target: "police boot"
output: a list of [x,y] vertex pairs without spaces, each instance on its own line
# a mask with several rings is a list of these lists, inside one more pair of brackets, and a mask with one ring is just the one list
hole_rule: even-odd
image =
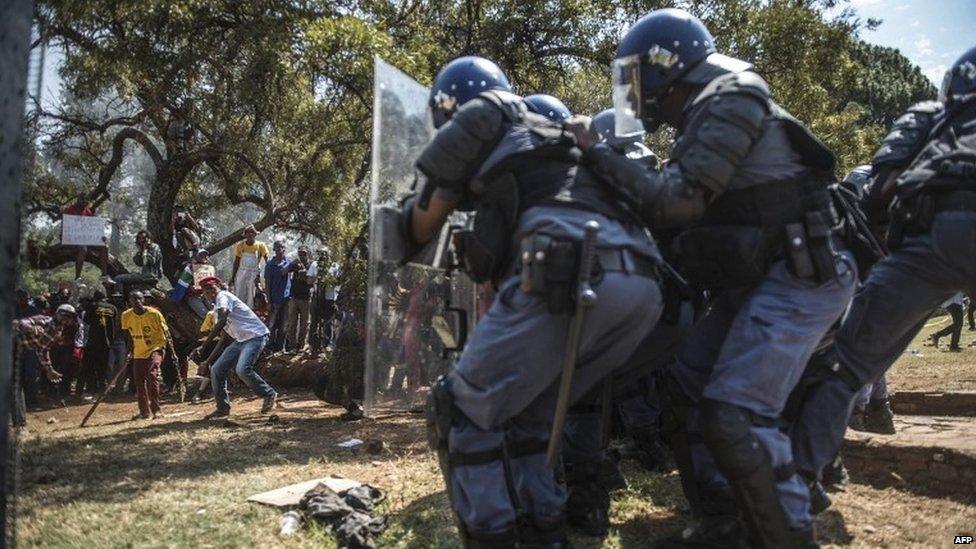
[[839,454],[832,462],[825,467],[821,474],[821,484],[828,490],[837,490],[849,484],[850,480],[849,474]]
[[610,499],[609,492],[602,483],[600,477],[601,462],[596,462],[565,464],[565,471],[566,483],[568,491],[566,505],[566,519],[571,527],[588,536],[605,538],[609,529],[609,513]]
[[693,524],[653,545],[654,549],[685,549],[692,548],[711,549],[748,549],[749,545],[746,538],[744,526],[737,515],[720,515],[718,516],[706,516]]
[[848,423],[848,427],[856,431],[865,431],[865,405],[857,403],[854,406]]
[[827,509],[833,504],[823,485],[818,481],[815,480],[807,484],[810,494],[810,499],[811,513],[814,515],[819,515]]
[[883,399],[879,400],[870,400],[866,408],[865,413],[864,430],[870,432],[888,435],[894,435],[896,431],[893,421],[894,415],[888,399]]
[[517,547],[517,538],[515,529],[506,530],[502,532],[492,533],[477,533],[471,532],[464,528],[461,533],[463,546],[467,549],[509,549]]
[[570,545],[567,537],[566,524],[566,516],[556,517],[527,517],[520,521],[518,532],[518,549],[568,549]]

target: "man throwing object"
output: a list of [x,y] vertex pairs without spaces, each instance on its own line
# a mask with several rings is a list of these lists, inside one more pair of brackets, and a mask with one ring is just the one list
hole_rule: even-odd
[[207,348],[213,339],[225,331],[234,341],[216,356],[219,346],[215,347],[215,352],[204,360],[201,366],[211,365],[210,370],[216,405],[216,409],[208,418],[228,417],[230,410],[230,403],[226,388],[228,371],[233,365],[239,378],[264,400],[261,412],[268,413],[275,408],[277,392],[254,370],[254,365],[268,341],[270,332],[267,327],[244,302],[228,291],[221,289],[221,280],[216,277],[209,277],[200,281],[201,288],[206,299],[215,304],[216,323],[207,339],[199,348]]

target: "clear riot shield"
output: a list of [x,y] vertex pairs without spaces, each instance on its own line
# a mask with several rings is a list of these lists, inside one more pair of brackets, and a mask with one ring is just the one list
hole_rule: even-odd
[[464,274],[452,268],[454,262],[451,244],[452,231],[468,222],[464,214],[454,214],[438,238],[408,264],[402,264],[403,244],[399,229],[399,205],[403,197],[413,190],[415,179],[415,159],[434,133],[427,109],[428,89],[378,57],[375,61],[374,106],[370,206],[370,260],[364,407],[367,414],[413,410],[423,405],[430,385],[436,377],[448,371],[475,319],[476,287]]

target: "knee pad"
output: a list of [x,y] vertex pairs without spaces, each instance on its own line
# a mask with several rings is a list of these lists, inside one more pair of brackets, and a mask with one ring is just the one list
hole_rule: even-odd
[[722,472],[731,480],[746,478],[759,468],[770,464],[770,459],[765,450],[751,430],[754,416],[748,410],[731,404],[709,399],[701,399],[701,423],[702,435]]

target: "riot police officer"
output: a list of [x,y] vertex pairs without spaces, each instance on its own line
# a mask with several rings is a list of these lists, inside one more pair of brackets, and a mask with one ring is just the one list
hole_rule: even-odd
[[606,145],[595,144],[575,125],[586,164],[641,216],[652,229],[681,229],[674,242],[683,270],[696,285],[713,293],[712,301],[679,350],[666,387],[686,444],[675,455],[689,499],[703,521],[673,539],[673,543],[720,546],[741,543],[736,506],[744,515],[750,543],[759,547],[793,547],[814,544],[807,487],[793,470],[790,440],[778,427],[783,405],[818,343],[843,310],[854,289],[856,266],[831,232],[835,216],[826,187],[834,180],[835,157],[810,131],[771,100],[766,83],[745,62],[717,54],[712,36],[700,21],[680,9],[655,10],[634,24],[621,40],[612,69],[618,134],[667,123],[679,131],[669,162],[661,169],[651,169],[620,156]]
[[[976,46],[962,55],[947,72],[940,91],[941,108],[933,104],[917,105],[896,122],[875,157],[872,196],[880,202],[873,211],[882,211],[890,203],[889,254],[873,268],[866,282],[858,291],[837,335],[836,346],[839,362],[839,376],[848,382],[833,385],[830,396],[837,409],[848,410],[859,388],[878,379],[900,355],[920,330],[933,309],[958,291],[971,291],[976,285],[976,118],[976,50]],[[824,444],[828,452],[840,445],[846,422],[834,424]]]
[[567,106],[560,100],[553,96],[546,94],[535,94],[524,97],[524,101],[529,110],[536,113],[544,116],[550,120],[557,123],[562,123],[570,117],[571,113]]
[[[659,441],[660,410],[654,380],[650,374],[667,364],[677,342],[691,321],[691,313],[679,298],[675,303],[666,298],[663,318],[614,375],[570,408],[564,434],[563,461],[567,493],[566,514],[570,526],[588,536],[603,537],[609,532],[610,492],[627,486],[618,466],[621,457],[634,457],[649,470],[662,471],[667,465],[667,453]],[[594,137],[609,144],[620,154],[656,167],[658,158],[643,144],[644,134],[643,129],[622,137],[614,135],[613,109],[607,109],[594,116],[591,126]],[[609,452],[607,446],[614,417],[620,419],[621,427],[631,439],[619,452]],[[669,295],[668,269],[663,269],[662,288],[665,296]]]
[[659,255],[655,244],[631,215],[578,162],[579,152],[559,126],[531,112],[496,65],[479,57],[462,57],[447,64],[435,78],[429,101],[437,134],[421,153],[416,165],[423,178],[421,193],[404,201],[402,233],[417,247],[434,238],[450,212],[456,209],[474,210],[474,227],[460,235],[462,262],[472,280],[497,282],[498,292],[488,312],[476,325],[454,370],[433,385],[428,408],[429,436],[438,453],[462,539],[468,547],[565,547],[564,492],[545,456],[571,318],[573,281],[580,259],[579,244],[590,221],[598,222],[593,286],[598,297],[583,321],[573,393],[578,397],[626,360],[660,315],[661,301],[656,277]]

